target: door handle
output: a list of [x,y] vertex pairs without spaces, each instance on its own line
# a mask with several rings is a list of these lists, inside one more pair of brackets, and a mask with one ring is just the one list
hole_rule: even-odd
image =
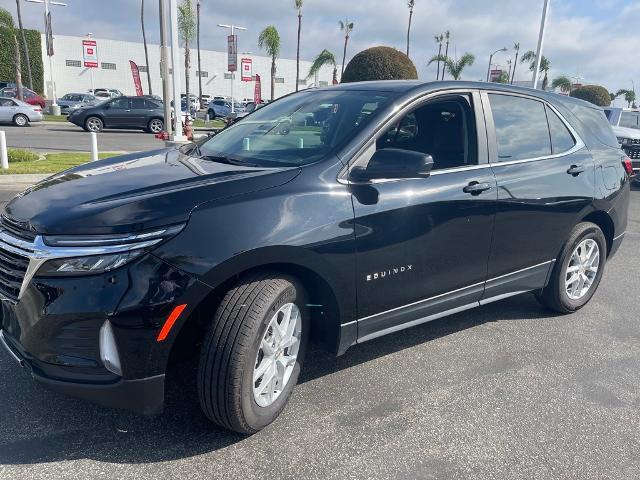
[[573,165],[567,170],[567,174],[569,174],[573,176],[577,176],[585,171],[584,167],[581,165]]
[[473,181],[463,188],[463,192],[468,193],[472,195],[478,195],[483,192],[491,189],[493,186],[489,183],[482,183],[475,181]]

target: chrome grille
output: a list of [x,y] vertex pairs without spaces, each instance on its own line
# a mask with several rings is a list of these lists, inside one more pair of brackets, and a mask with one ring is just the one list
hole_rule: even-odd
[[28,229],[28,226],[26,222],[20,222],[7,216],[3,213],[0,217],[0,225],[1,229],[5,230],[14,235],[22,239],[33,241],[36,235],[35,233]]
[[632,147],[624,146],[623,148],[625,152],[630,159],[636,160],[640,159],[640,146],[636,147]]
[[20,291],[29,263],[29,258],[14,251],[7,250],[5,242],[0,241],[0,295],[17,302]]

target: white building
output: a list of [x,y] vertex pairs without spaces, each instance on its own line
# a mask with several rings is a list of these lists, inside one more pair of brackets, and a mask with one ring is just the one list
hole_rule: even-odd
[[[129,95],[136,95],[129,60],[134,61],[139,67],[142,86],[145,94],[149,93],[147,83],[146,66],[143,43],[93,38],[97,42],[98,68],[83,68],[83,51],[82,42],[86,37],[55,35],[54,42],[53,70],[57,97],[73,92],[85,92],[92,88],[92,81],[95,88],[115,88]],[[201,49],[202,87],[202,94],[231,96],[231,74],[227,72],[227,53]],[[277,69],[275,85],[275,96],[279,97],[295,90],[296,61],[287,59],[277,59]],[[241,58],[252,58],[253,75],[260,74],[262,89],[262,98],[270,99],[270,77],[271,61],[270,57],[238,53],[238,65]],[[300,90],[312,86],[326,86],[332,82],[332,68],[325,66],[314,79],[305,80],[312,62],[300,60]],[[160,45],[148,43],[148,49],[152,92],[157,95],[162,95],[160,71]],[[251,81],[240,81],[240,71],[235,73],[234,88],[234,99],[253,98],[255,82]],[[198,94],[198,76],[197,49],[191,48],[190,93]],[[43,34],[42,41],[44,64],[45,91],[47,98],[52,98],[53,93],[50,82],[49,64],[46,58],[45,38]],[[179,72],[181,77],[181,90],[185,91],[184,51],[181,47]],[[169,63],[171,66],[171,57],[169,49]]]

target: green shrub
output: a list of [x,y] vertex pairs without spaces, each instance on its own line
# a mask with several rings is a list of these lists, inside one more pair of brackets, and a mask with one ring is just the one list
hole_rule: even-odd
[[611,98],[607,89],[598,85],[586,85],[573,90],[569,96],[581,99],[602,107],[608,107],[611,103]]
[[346,67],[341,82],[352,82],[374,80],[387,80],[418,79],[416,67],[407,55],[391,47],[380,46],[370,48],[360,52],[352,58]]
[[[33,82],[33,88],[38,94],[43,94],[44,90],[44,72],[40,32],[36,30],[29,30],[25,29],[25,33],[30,57]],[[5,29],[0,29],[0,81],[15,82],[15,69],[14,46],[13,39],[10,32]],[[22,82],[25,87],[29,87],[28,83],[27,64],[24,55],[22,40],[18,32],[18,38],[20,49],[22,56]]]
[[10,164],[13,163],[35,161],[39,159],[39,155],[29,150],[19,149],[8,149],[8,160]]

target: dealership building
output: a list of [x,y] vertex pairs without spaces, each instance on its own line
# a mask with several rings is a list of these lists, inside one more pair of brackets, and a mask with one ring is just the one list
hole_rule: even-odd
[[[149,66],[146,65],[143,43],[96,38],[91,38],[96,42],[97,58],[97,68],[85,68],[83,58],[83,41],[86,37],[54,35],[54,55],[52,59],[53,76],[58,97],[71,92],[85,92],[92,88],[115,88],[129,95],[135,95],[136,91],[129,61],[135,62],[138,66],[144,94],[148,93],[146,68],[150,68],[152,93],[161,95],[162,87],[160,72],[160,45],[148,43]],[[198,70],[197,49],[191,48],[190,93],[198,94],[198,77],[202,77],[202,94],[230,96],[233,81],[234,99],[254,98],[255,74],[260,75],[262,98],[268,99],[270,95],[270,81],[271,57],[238,53],[238,69],[232,81],[232,74],[227,71],[227,52],[201,49],[201,71]],[[279,97],[295,90],[296,62],[289,59],[276,59],[275,97]],[[300,60],[299,89],[329,85],[332,80],[332,68],[325,66],[316,76],[305,80],[312,62]],[[252,80],[246,81],[241,80],[240,61],[245,58],[250,59]],[[49,62],[44,60],[46,98],[52,98],[53,91],[50,79]],[[185,89],[184,49],[180,48],[180,73],[182,93]],[[46,42],[43,34],[42,39],[43,56],[46,60]],[[169,63],[171,66],[171,55],[169,50]]]

